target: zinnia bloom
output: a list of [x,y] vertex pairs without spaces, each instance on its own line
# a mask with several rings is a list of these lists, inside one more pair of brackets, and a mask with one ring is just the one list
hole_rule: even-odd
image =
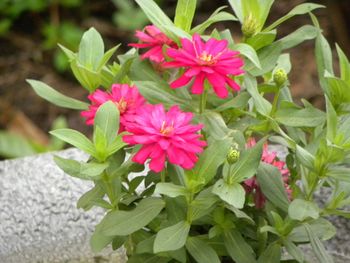
[[125,124],[132,122],[137,109],[146,103],[145,99],[144,99],[135,86],[130,86],[126,84],[113,84],[110,92],[98,90],[88,96],[89,100],[91,101],[91,105],[89,106],[89,110],[81,112],[81,115],[87,119],[85,124],[93,125],[95,116],[98,109],[101,105],[108,101],[114,102],[119,111],[120,115],[120,128],[119,132],[125,131]]
[[178,88],[184,86],[194,79],[194,82],[191,89],[193,94],[202,94],[204,87],[204,81],[208,80],[218,97],[223,98],[228,96],[227,86],[237,91],[240,90],[239,85],[230,77],[242,74],[245,72],[240,68],[243,66],[243,60],[237,56],[240,52],[227,49],[228,44],[227,40],[218,40],[211,38],[206,42],[204,43],[198,34],[194,34],[192,40],[181,38],[182,48],[179,49],[169,48],[166,54],[174,60],[172,61],[164,63],[164,66],[169,68],[174,67],[185,67],[186,71],[182,76],[169,85],[173,88]]
[[136,31],[135,35],[142,43],[133,43],[128,46],[139,48],[149,48],[149,50],[140,57],[143,59],[148,58],[152,61],[157,63],[161,63],[165,61],[163,50],[164,45],[171,47],[177,47],[176,43],[169,38],[154,25],[150,25],[145,27],[144,32],[140,31]]
[[[278,168],[282,175],[282,178],[284,183],[285,189],[289,198],[291,199],[291,194],[292,192],[288,184],[290,173],[286,166],[285,162],[278,160],[276,152],[270,152],[268,149],[268,145],[264,143],[263,151],[261,159],[264,162],[274,166]],[[266,199],[262,192],[255,176],[246,180],[244,183],[245,188],[248,193],[253,193],[255,205],[257,208],[261,208],[265,206]],[[247,145],[248,148],[255,146],[256,142],[254,138],[249,138]]]
[[172,106],[167,113],[162,105],[147,105],[140,109],[134,118],[134,122],[127,125],[127,131],[132,134],[123,136],[123,141],[131,145],[141,144],[143,146],[132,159],[136,163],[144,164],[147,159],[151,159],[150,164],[150,169],[156,172],[159,172],[164,169],[166,158],[170,163],[178,165],[186,169],[193,168],[198,159],[197,154],[202,152],[206,142],[201,140],[202,135],[196,133],[201,129],[203,125],[194,125],[190,124],[194,114],[187,112],[182,112],[178,106]]

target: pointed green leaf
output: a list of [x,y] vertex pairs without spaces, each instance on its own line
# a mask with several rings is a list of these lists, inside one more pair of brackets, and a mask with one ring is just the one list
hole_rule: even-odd
[[261,163],[258,169],[257,174],[257,179],[263,193],[268,200],[276,206],[283,210],[287,212],[288,210],[289,203],[286,191],[285,190],[284,185],[280,171],[274,166],[265,163]]
[[163,26],[172,25],[173,25],[173,23],[170,19],[162,10],[153,0],[135,0],[136,2],[141,8],[151,22],[156,26],[160,28]]
[[289,206],[288,210],[288,214],[290,218],[295,220],[302,221],[309,218],[317,219],[319,216],[319,209],[316,204],[312,203],[312,202],[300,199],[296,199],[292,201],[292,202]]
[[163,208],[165,203],[162,199],[150,197],[140,201],[135,209],[128,211],[122,211],[120,210],[111,212],[106,215],[99,225],[101,227],[101,231],[104,235],[109,236],[118,235],[122,236],[131,234],[149,224],[160,212]]
[[212,192],[218,196],[220,197],[220,199],[233,206],[239,209],[242,209],[244,205],[246,192],[245,191],[243,187],[238,183],[229,184],[224,181],[223,179],[219,179],[214,185]]
[[177,250],[185,245],[190,228],[190,224],[188,222],[184,221],[180,221],[180,222],[172,226],[165,228],[161,229],[157,234],[154,244],[154,253],[158,253],[160,252]]
[[84,33],[79,46],[78,56],[78,60],[80,64],[90,70],[96,70],[99,66],[102,59],[104,55],[104,45],[103,40],[101,36],[96,30],[96,29],[92,27],[87,31]]
[[82,150],[91,155],[95,155],[95,148],[91,141],[84,135],[81,133],[77,131],[70,129],[56,129],[58,130],[50,131],[50,134]]
[[99,107],[96,113],[94,120],[94,127],[98,126],[100,128],[107,140],[107,144],[111,144],[115,139],[117,135],[119,128],[119,112],[117,106],[111,101],[107,101]]
[[189,32],[191,28],[192,21],[194,16],[197,2],[197,0],[178,0],[177,3],[174,21],[175,25],[176,26],[181,28],[187,32]]
[[310,240],[311,244],[313,250],[315,255],[319,261],[321,263],[333,263],[333,260],[329,254],[328,254],[319,238],[314,234],[309,224],[305,224],[304,226],[306,230]]
[[248,263],[246,262],[252,263],[256,262],[255,255],[253,250],[249,244],[245,241],[240,232],[236,229],[232,229],[224,233],[224,243],[228,253],[233,260],[237,263]]
[[310,3],[304,3],[302,4],[301,4],[292,9],[288,14],[280,18],[272,24],[264,29],[264,31],[270,31],[275,28],[282,23],[291,18],[297,15],[301,15],[306,14],[316,9],[320,8],[324,8],[324,6],[322,5]]
[[205,263],[219,263],[221,262],[215,250],[210,246],[206,243],[200,239],[196,237],[189,237],[186,242],[186,248],[194,259],[198,262]]
[[243,43],[239,43],[239,44],[234,45],[233,49],[238,51],[244,56],[250,60],[257,68],[261,69],[261,65],[258,57],[254,49],[249,45]]
[[64,95],[55,90],[46,84],[40,81],[28,79],[26,81],[30,84],[36,93],[37,95],[58,106],[71,109],[81,110],[85,110],[88,108],[88,104]]
[[253,147],[243,151],[238,161],[232,165],[229,169],[229,174],[224,176],[235,182],[241,182],[252,177],[256,172],[260,163],[262,153],[263,145],[265,141],[266,140],[262,139]]

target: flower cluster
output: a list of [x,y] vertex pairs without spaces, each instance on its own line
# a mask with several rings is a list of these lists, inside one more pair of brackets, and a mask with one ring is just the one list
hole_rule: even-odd
[[[137,31],[136,36],[142,43],[130,44],[131,46],[141,48],[150,48],[141,58],[148,58],[155,62],[162,63],[163,68],[185,68],[185,73],[177,79],[169,84],[171,88],[178,88],[186,85],[193,81],[191,85],[191,92],[194,94],[202,94],[205,88],[205,81],[209,82],[213,88],[217,96],[221,98],[226,98],[229,94],[227,87],[231,88],[234,92],[240,90],[240,86],[231,77],[245,73],[242,69],[244,63],[242,59],[238,57],[239,52],[228,49],[228,44],[227,40],[219,40],[211,38],[205,43],[197,33],[193,35],[192,40],[185,38],[180,39],[182,47],[180,48],[170,39],[155,26],[145,27],[145,32]],[[163,50],[166,49],[166,55],[170,57],[171,61],[166,62]]]
[[[279,160],[276,152],[272,152],[268,150],[268,145],[264,143],[263,150],[261,161],[274,166],[278,168],[281,173],[287,195],[291,200],[291,195],[292,191],[289,185],[288,185],[290,173],[286,166],[285,162]],[[265,204],[266,200],[265,196],[262,192],[255,176],[251,178],[244,181],[244,186],[247,193],[252,193],[254,198],[255,206],[258,208],[263,208]],[[247,147],[250,148],[252,147],[257,143],[253,137],[248,140]]]
[[192,169],[198,158],[196,154],[202,152],[204,146],[206,146],[206,142],[200,140],[201,135],[197,133],[202,127],[202,125],[191,125],[190,123],[193,117],[192,113],[182,112],[178,106],[172,106],[167,113],[161,104],[155,105],[147,104],[146,101],[138,91],[137,87],[124,84],[114,84],[109,92],[98,90],[88,96],[92,103],[89,107],[89,110],[81,113],[83,117],[87,118],[86,123],[90,125],[94,123],[94,118],[99,107],[107,101],[113,101],[120,112],[120,128],[119,132],[126,131],[130,133],[124,136],[123,140],[131,145],[141,144],[142,146],[138,153],[134,156],[132,160],[143,165],[147,159],[151,159],[150,165],[150,169],[156,172],[160,172],[164,168],[166,159],[171,163],[178,165],[186,169]]

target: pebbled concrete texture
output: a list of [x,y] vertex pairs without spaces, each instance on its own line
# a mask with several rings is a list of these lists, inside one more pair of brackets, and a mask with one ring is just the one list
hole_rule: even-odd
[[[0,263],[18,263],[55,262],[59,263],[100,262],[110,262],[121,263],[127,261],[122,250],[114,252],[110,249],[106,249],[101,253],[95,254],[90,251],[89,240],[95,226],[101,219],[104,213],[102,209],[94,208],[87,212],[76,209],[76,202],[82,194],[91,188],[91,183],[70,177],[62,172],[54,163],[51,153],[13,160],[0,161]],[[333,256],[336,263],[350,263],[350,220],[338,217],[331,220],[338,229],[336,237],[330,241],[326,242],[326,246]],[[86,160],[87,156],[76,148],[54,153],[65,158],[71,158],[77,160]],[[305,252],[308,256],[309,262],[319,262],[313,257],[313,253],[306,249]],[[324,202],[327,193],[321,192],[319,196],[320,202]],[[284,150],[273,147],[273,150],[280,152]]]
[[[76,208],[77,201],[82,194],[91,188],[92,183],[70,177],[62,172],[55,164],[53,160],[53,154],[49,153],[15,160],[8,160],[0,162],[0,262],[4,263],[57,262],[124,262],[121,251],[113,252],[107,249],[99,254],[93,254],[90,249],[89,240],[95,226],[101,219],[104,213],[102,209],[95,208],[87,212]],[[62,157],[80,160],[86,160],[87,156],[77,149],[69,149],[56,154]]]

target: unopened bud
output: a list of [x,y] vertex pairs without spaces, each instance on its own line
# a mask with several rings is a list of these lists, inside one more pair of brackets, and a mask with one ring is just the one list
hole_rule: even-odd
[[238,149],[238,145],[235,145],[231,147],[230,148],[227,155],[227,162],[230,164],[235,164],[233,163],[237,162],[240,157],[240,151]]
[[257,33],[258,27],[258,22],[253,16],[251,12],[246,18],[245,16],[242,27],[242,32],[244,36],[248,38],[253,36]]
[[287,80],[287,75],[284,69],[278,69],[274,72],[273,76],[273,79],[277,86],[282,86]]

